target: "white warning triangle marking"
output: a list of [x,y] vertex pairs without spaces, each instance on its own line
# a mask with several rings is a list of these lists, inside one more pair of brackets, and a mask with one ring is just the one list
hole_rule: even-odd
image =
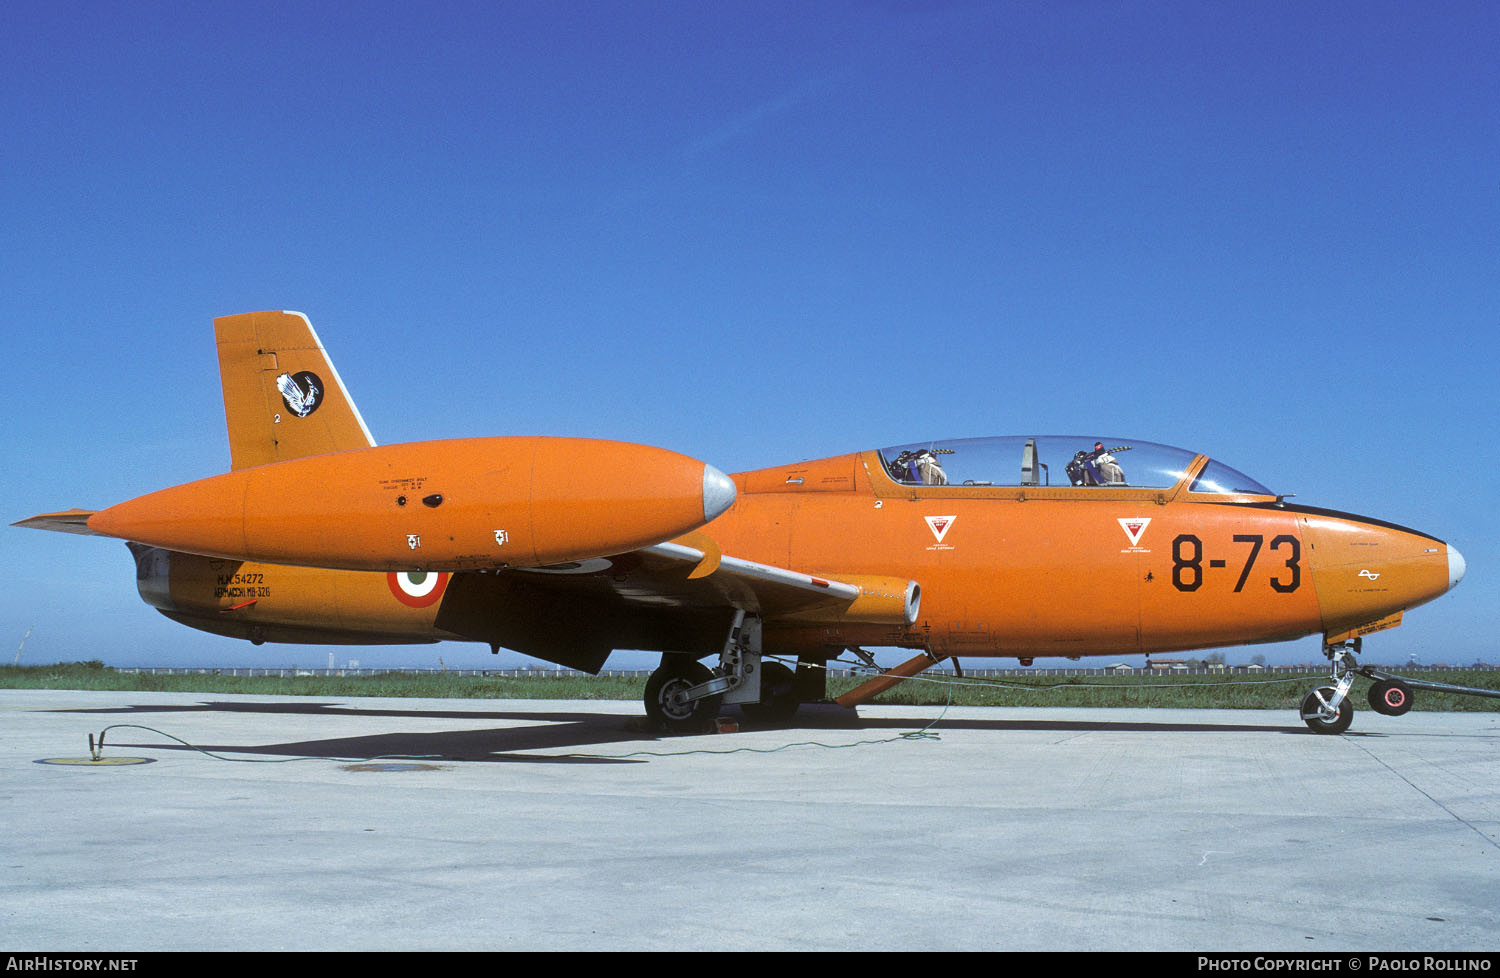
[[956,515],[947,515],[945,516],[929,516],[924,518],[935,537],[940,544],[956,518]]
[[1144,532],[1151,522],[1151,518],[1119,518],[1118,522],[1126,534],[1132,546],[1137,546]]

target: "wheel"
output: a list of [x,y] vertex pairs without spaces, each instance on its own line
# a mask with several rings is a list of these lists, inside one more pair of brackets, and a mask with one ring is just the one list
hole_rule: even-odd
[[780,662],[764,662],[762,666],[760,702],[741,704],[741,709],[749,719],[767,723],[783,723],[790,720],[798,710],[800,702],[795,693],[795,672]]
[[1413,704],[1412,692],[1408,686],[1396,680],[1381,680],[1373,684],[1368,691],[1368,700],[1372,709],[1380,714],[1388,716],[1401,716],[1410,710]]
[[723,695],[713,695],[689,702],[680,699],[683,692],[712,678],[712,672],[701,663],[679,656],[664,656],[662,665],[648,679],[644,696],[644,704],[648,717],[657,724],[677,732],[694,732],[702,730],[711,718],[717,715]]
[[1308,728],[1318,734],[1339,734],[1347,730],[1353,719],[1354,708],[1347,697],[1339,704],[1337,716],[1331,719],[1327,718],[1324,712],[1324,703],[1335,695],[1336,690],[1329,685],[1310,692],[1301,703],[1301,716]]

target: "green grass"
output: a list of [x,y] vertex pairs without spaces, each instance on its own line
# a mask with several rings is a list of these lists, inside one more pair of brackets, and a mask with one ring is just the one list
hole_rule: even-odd
[[[274,695],[454,698],[641,700],[645,676],[591,677],[546,674],[529,677],[469,676],[441,673],[384,673],[356,676],[231,676],[208,674],[153,675],[123,672],[94,661],[43,666],[0,666],[0,688],[150,691]],[[1327,672],[1297,674],[1210,676],[1104,676],[1070,677],[1045,675],[970,679],[951,683],[936,674],[902,683],[874,701],[886,704],[941,705],[950,701],[955,705],[1257,709],[1296,709],[1309,689],[1327,683]],[[1416,690],[1414,710],[1498,711],[1500,700]],[[1454,670],[1422,675],[1447,684],[1500,689],[1500,671]],[[858,678],[834,677],[829,682],[829,696],[837,696],[864,681]],[[1367,681],[1360,679],[1355,686],[1356,708],[1364,708]]]
[[644,692],[645,678],[546,676],[517,678],[393,672],[348,676],[302,675],[272,676],[237,676],[209,674],[143,674],[119,670],[94,662],[37,666],[0,666],[0,688],[232,693],[262,695],[348,696],[437,698],[554,699],[640,700]]

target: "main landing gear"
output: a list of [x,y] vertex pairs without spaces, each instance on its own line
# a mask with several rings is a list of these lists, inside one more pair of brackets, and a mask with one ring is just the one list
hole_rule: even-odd
[[1354,655],[1360,651],[1361,640],[1356,638],[1350,641],[1324,647],[1324,653],[1331,660],[1333,685],[1320,687],[1308,693],[1301,703],[1301,718],[1314,733],[1338,734],[1348,729],[1352,721],[1354,709],[1349,694],[1356,674],[1373,681],[1366,698],[1374,711],[1385,716],[1402,716],[1412,709],[1414,690],[1419,689],[1490,698],[1500,698],[1500,690],[1469,687],[1433,682],[1395,675],[1371,666],[1359,666]]
[[793,670],[777,662],[762,662],[761,620],[738,609],[721,654],[718,667],[712,669],[683,653],[663,654],[661,664],[647,682],[644,698],[645,711],[654,724],[675,732],[701,732],[717,715],[722,705],[739,705],[749,719],[767,722],[786,722],[795,714],[801,702]]
[[722,679],[718,680],[708,667],[683,655],[664,655],[660,666],[649,678],[643,695],[647,716],[658,726],[680,732],[700,730],[717,714],[722,700]]

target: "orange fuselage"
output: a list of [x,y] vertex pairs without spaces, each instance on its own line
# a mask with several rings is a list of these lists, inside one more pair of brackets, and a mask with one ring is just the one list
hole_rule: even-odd
[[[874,452],[739,475],[742,501],[708,528],[729,552],[757,552],[756,558],[829,573],[903,573],[922,584],[922,618],[900,644],[925,647],[935,653],[974,656],[1073,656],[1166,651],[1285,640],[1319,632],[1333,635],[1379,621],[1442,594],[1450,585],[1447,545],[1423,534],[1355,517],[1187,490],[1190,478],[1174,489],[910,486],[886,479]],[[893,639],[824,628],[820,637],[803,630],[784,635],[795,644],[850,645]]]
[[[1453,582],[1447,545],[1425,534],[1364,518],[1280,504],[1272,497],[1190,492],[1192,480],[1208,461],[1199,456],[1175,488],[936,486],[902,484],[887,476],[878,452],[867,452],[737,474],[735,504],[703,529],[727,555],[832,578],[873,575],[917,581],[923,594],[915,624],[764,621],[766,652],[826,655],[848,646],[904,646],[943,655],[1018,657],[1112,655],[1286,640],[1320,632],[1331,639],[1394,625],[1404,610],[1443,594]],[[142,597],[174,618],[199,628],[254,640],[358,643],[421,642],[457,638],[435,626],[448,574],[328,570],[196,556],[136,546]]]

